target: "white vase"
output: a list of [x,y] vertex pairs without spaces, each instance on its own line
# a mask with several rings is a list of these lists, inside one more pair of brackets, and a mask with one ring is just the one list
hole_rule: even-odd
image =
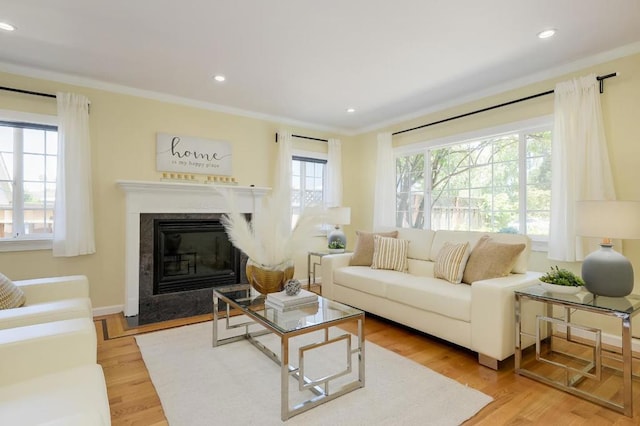
[[583,289],[583,286],[566,286],[549,283],[544,282],[540,281],[540,285],[547,291],[554,293],[575,294],[579,292]]

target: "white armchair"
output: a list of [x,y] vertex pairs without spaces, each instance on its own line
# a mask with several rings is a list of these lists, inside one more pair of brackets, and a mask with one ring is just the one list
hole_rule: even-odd
[[21,425],[60,425],[71,426],[110,425],[110,410],[102,367],[96,363],[97,349],[95,326],[90,318],[79,318],[0,330],[0,417],[2,424]]
[[55,321],[77,318],[92,318],[92,308],[89,296],[89,286],[87,277],[80,275],[13,281],[25,293],[26,303],[22,307],[0,310],[0,330],[5,329]]

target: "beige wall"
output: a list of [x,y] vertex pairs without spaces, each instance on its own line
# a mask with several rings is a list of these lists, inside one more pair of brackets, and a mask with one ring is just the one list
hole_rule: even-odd
[[[276,129],[286,129],[296,133],[319,138],[340,137],[333,134],[288,126],[277,123],[105,91],[0,73],[3,85],[48,93],[67,91],[83,94],[91,100],[90,126],[91,133],[96,242],[96,254],[71,258],[53,258],[50,250],[0,253],[0,271],[13,279],[19,279],[69,274],[86,274],[90,280],[93,307],[108,307],[122,305],[124,300],[124,234],[125,202],[124,193],[116,187],[116,179],[158,181],[162,174],[155,171],[155,144],[156,132],[166,132],[204,138],[230,141],[233,146],[233,173],[241,185],[272,186],[277,150],[274,140]],[[0,91],[0,109],[56,115],[56,100]],[[294,148],[326,152],[326,144],[294,139]],[[306,277],[306,255],[296,259],[296,277]]]

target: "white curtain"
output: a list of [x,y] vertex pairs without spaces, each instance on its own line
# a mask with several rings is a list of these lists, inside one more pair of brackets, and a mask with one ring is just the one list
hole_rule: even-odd
[[95,253],[94,225],[93,216],[90,137],[89,124],[89,101],[85,96],[69,93],[57,93],[58,139],[57,174],[54,220],[53,256],[75,256]]
[[615,193],[609,160],[600,102],[599,85],[594,73],[574,80],[558,83],[555,89],[554,122],[552,150],[552,162],[551,215],[548,257],[553,260],[566,261],[575,261],[582,260],[585,254],[584,239],[576,237],[574,219],[576,200],[615,200]]
[[291,193],[292,171],[292,136],[290,132],[282,131],[278,131],[278,162],[276,170],[276,175],[274,191],[274,196],[278,203],[282,205],[282,222],[286,229],[291,229]]
[[395,222],[396,193],[395,176],[395,167],[394,156],[392,146],[392,137],[391,133],[379,133],[378,138],[375,188],[374,201],[373,224],[373,230],[383,227],[395,227]]
[[328,139],[328,146],[327,179],[327,189],[325,197],[325,207],[335,207],[342,206],[343,192],[342,163],[342,152],[340,139]]

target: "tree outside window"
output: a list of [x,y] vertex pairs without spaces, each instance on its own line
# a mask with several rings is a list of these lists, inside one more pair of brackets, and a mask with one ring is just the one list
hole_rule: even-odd
[[551,132],[547,129],[537,131],[520,131],[468,142],[423,149],[409,154],[398,156],[396,160],[396,185],[397,191],[396,225],[400,227],[521,233],[542,238],[548,236],[549,220],[551,176],[550,171]]

